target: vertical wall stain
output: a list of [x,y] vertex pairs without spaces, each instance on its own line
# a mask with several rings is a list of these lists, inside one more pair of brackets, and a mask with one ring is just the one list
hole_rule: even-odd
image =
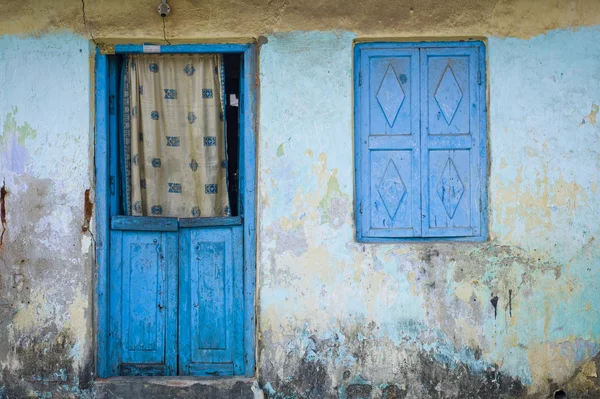
[[494,313],[495,319],[497,316],[497,312],[498,296],[493,296],[491,300],[490,301],[492,305],[494,308]]
[[93,208],[93,203],[90,198],[90,189],[86,189],[85,191],[84,198],[84,222],[82,226],[82,232],[85,233],[90,230],[89,229],[90,221],[92,216]]
[[6,207],[5,198],[7,194],[7,192],[5,186],[5,182],[4,180],[2,186],[0,189],[0,221],[2,225],[2,233],[0,233],[0,247],[3,243],[3,237],[6,230]]

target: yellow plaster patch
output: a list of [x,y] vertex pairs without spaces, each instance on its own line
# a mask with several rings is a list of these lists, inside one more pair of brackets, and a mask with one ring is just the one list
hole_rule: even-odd
[[587,377],[597,378],[598,376],[597,372],[596,363],[593,361],[589,361],[582,366],[582,370],[581,373]]
[[499,167],[500,170],[504,169],[508,167],[508,164],[505,158],[503,157],[502,156]]
[[585,124],[590,124],[594,126],[595,126],[596,122],[597,115],[599,110],[599,106],[596,104],[592,104],[590,113],[582,119],[582,120],[579,125],[580,127]]
[[578,207],[582,205],[586,205],[588,198],[586,190],[580,185],[574,181],[569,182],[564,180],[562,173],[560,173],[558,178],[552,183],[551,190],[552,194],[550,197],[551,204],[560,207],[564,207],[568,210],[570,215],[573,215]]
[[479,329],[472,325],[466,320],[462,317],[458,317],[456,320],[456,327],[458,335],[459,335],[463,345],[469,347],[474,348],[479,346],[481,341],[478,333]]
[[459,283],[455,289],[455,296],[462,300],[464,302],[468,304],[470,304],[471,300],[470,299],[473,293],[473,290],[470,284],[466,283]]

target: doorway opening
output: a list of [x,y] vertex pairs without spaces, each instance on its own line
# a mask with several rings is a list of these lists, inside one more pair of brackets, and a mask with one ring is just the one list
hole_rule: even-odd
[[255,50],[253,45],[184,45],[162,46],[160,54],[145,54],[146,45],[117,45],[114,55],[96,54],[96,158],[98,249],[98,375],[102,378],[121,375],[192,375],[203,376],[254,375],[254,307],[255,261],[254,209],[255,137],[254,126],[255,104]]

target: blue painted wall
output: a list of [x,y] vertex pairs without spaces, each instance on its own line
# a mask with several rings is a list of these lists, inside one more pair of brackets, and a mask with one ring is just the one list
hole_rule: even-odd
[[[464,397],[479,391],[483,397],[505,394],[547,393],[560,385],[576,391],[592,390],[600,339],[600,317],[596,301],[600,280],[597,274],[599,189],[598,126],[600,29],[557,30],[528,39],[487,38],[489,125],[489,241],[483,243],[357,244],[354,223],[353,42],[358,36],[346,31],[277,33],[261,38],[258,152],[258,377],[264,389],[282,397],[355,397],[362,392],[419,397]],[[36,391],[85,396],[93,369],[93,222],[86,209],[86,190],[93,203],[92,73],[89,42],[81,36],[65,33],[31,37],[3,36],[0,40],[0,174],[3,180],[5,217],[0,255],[0,393],[21,397]]]
[[[3,371],[0,386],[0,397],[26,397],[27,392],[47,385],[43,390],[56,392],[58,396],[76,393],[88,386],[92,373],[93,349],[92,345],[93,305],[91,300],[93,268],[93,236],[85,205],[87,189],[88,202],[93,201],[93,171],[91,119],[89,42],[81,36],[70,34],[57,34],[39,38],[6,36],[0,37],[0,177],[5,193],[3,200],[2,244],[0,248],[0,367]],[[21,384],[7,383],[22,380]]]
[[[593,294],[600,289],[596,266],[600,250],[598,245],[599,177],[598,138],[600,127],[593,123],[600,93],[598,69],[600,29],[591,28],[574,31],[555,31],[528,40],[490,38],[487,44],[489,81],[490,241],[483,243],[403,244],[358,244],[354,237],[353,117],[352,32],[315,33],[301,32],[271,35],[261,49],[259,237],[260,358],[262,380],[283,396],[288,396],[292,385],[297,394],[320,396],[334,391],[343,396],[360,388],[350,386],[368,383],[372,392],[386,390],[390,383],[418,398],[441,391],[468,396],[468,387],[480,387],[469,376],[485,381],[489,374],[499,373],[486,395],[550,391],[549,381],[563,382],[599,350],[600,316]],[[310,373],[321,376],[305,385]]]

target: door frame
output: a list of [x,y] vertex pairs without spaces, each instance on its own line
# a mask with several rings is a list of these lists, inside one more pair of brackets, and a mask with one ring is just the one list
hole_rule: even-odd
[[246,44],[194,44],[160,45],[125,44],[114,46],[114,52],[104,53],[97,46],[95,58],[95,173],[96,189],[95,193],[96,243],[96,355],[96,376],[103,378],[110,376],[109,368],[110,300],[109,295],[110,245],[109,240],[111,183],[110,178],[109,146],[110,140],[108,54],[161,53],[165,54],[188,53],[239,53],[243,58],[243,71],[240,84],[240,153],[239,182],[240,198],[239,213],[243,218],[243,263],[244,276],[243,280],[244,314],[243,318],[244,332],[244,376],[253,376],[255,372],[255,334],[256,242],[255,225],[256,205],[256,136],[257,102],[256,45],[252,43]]

